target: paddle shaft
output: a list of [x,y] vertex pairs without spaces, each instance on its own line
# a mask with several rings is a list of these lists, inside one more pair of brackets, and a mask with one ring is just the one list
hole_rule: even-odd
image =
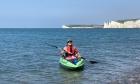
[[[59,47],[52,45],[51,45],[47,43],[45,43],[52,47],[54,47],[60,50],[66,51],[65,50]],[[70,53],[71,53],[71,52],[70,51]]]
[[48,44],[47,42],[46,44],[52,47],[54,47],[58,49],[63,50],[63,49],[53,45]]

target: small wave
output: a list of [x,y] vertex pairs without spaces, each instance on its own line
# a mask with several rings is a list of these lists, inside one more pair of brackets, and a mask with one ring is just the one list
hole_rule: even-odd
[[140,60],[140,57],[136,57],[137,60]]

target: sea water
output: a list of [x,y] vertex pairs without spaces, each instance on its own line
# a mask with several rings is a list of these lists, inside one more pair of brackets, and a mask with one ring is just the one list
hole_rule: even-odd
[[[133,71],[134,68],[140,67],[140,29],[67,29],[53,28],[48,29],[34,28],[36,29],[28,28],[2,28],[0,31],[0,84],[105,84],[118,78],[126,74],[126,72]],[[59,67],[60,50],[56,48],[50,46],[44,43],[46,42],[49,44],[57,46],[63,48],[66,44],[66,40],[69,38],[73,40],[73,45],[75,45],[82,56],[89,60],[97,61],[99,63],[92,64],[85,60],[85,65],[84,70],[80,71],[70,71],[63,69]]]

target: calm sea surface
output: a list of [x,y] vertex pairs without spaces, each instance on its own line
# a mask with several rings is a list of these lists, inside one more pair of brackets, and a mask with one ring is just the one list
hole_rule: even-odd
[[[0,29],[0,84],[105,84],[121,76],[125,75],[125,73],[130,71],[140,66],[140,29],[41,29],[37,28],[39,29]],[[90,64],[89,62],[85,61],[85,66],[84,70],[80,71],[68,71],[63,69],[59,67],[60,50],[57,49],[49,46],[45,44],[45,42],[63,48],[66,44],[66,39],[67,39],[70,38],[73,40],[73,44],[75,45],[82,56],[90,60],[93,60],[99,62],[96,64]]]

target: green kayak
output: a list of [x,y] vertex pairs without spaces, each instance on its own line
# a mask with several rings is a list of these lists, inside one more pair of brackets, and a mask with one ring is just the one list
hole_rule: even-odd
[[84,60],[80,58],[76,60],[78,61],[75,63],[73,63],[69,61],[62,57],[61,56],[59,63],[60,61],[60,66],[63,68],[70,70],[80,70],[84,68]]

